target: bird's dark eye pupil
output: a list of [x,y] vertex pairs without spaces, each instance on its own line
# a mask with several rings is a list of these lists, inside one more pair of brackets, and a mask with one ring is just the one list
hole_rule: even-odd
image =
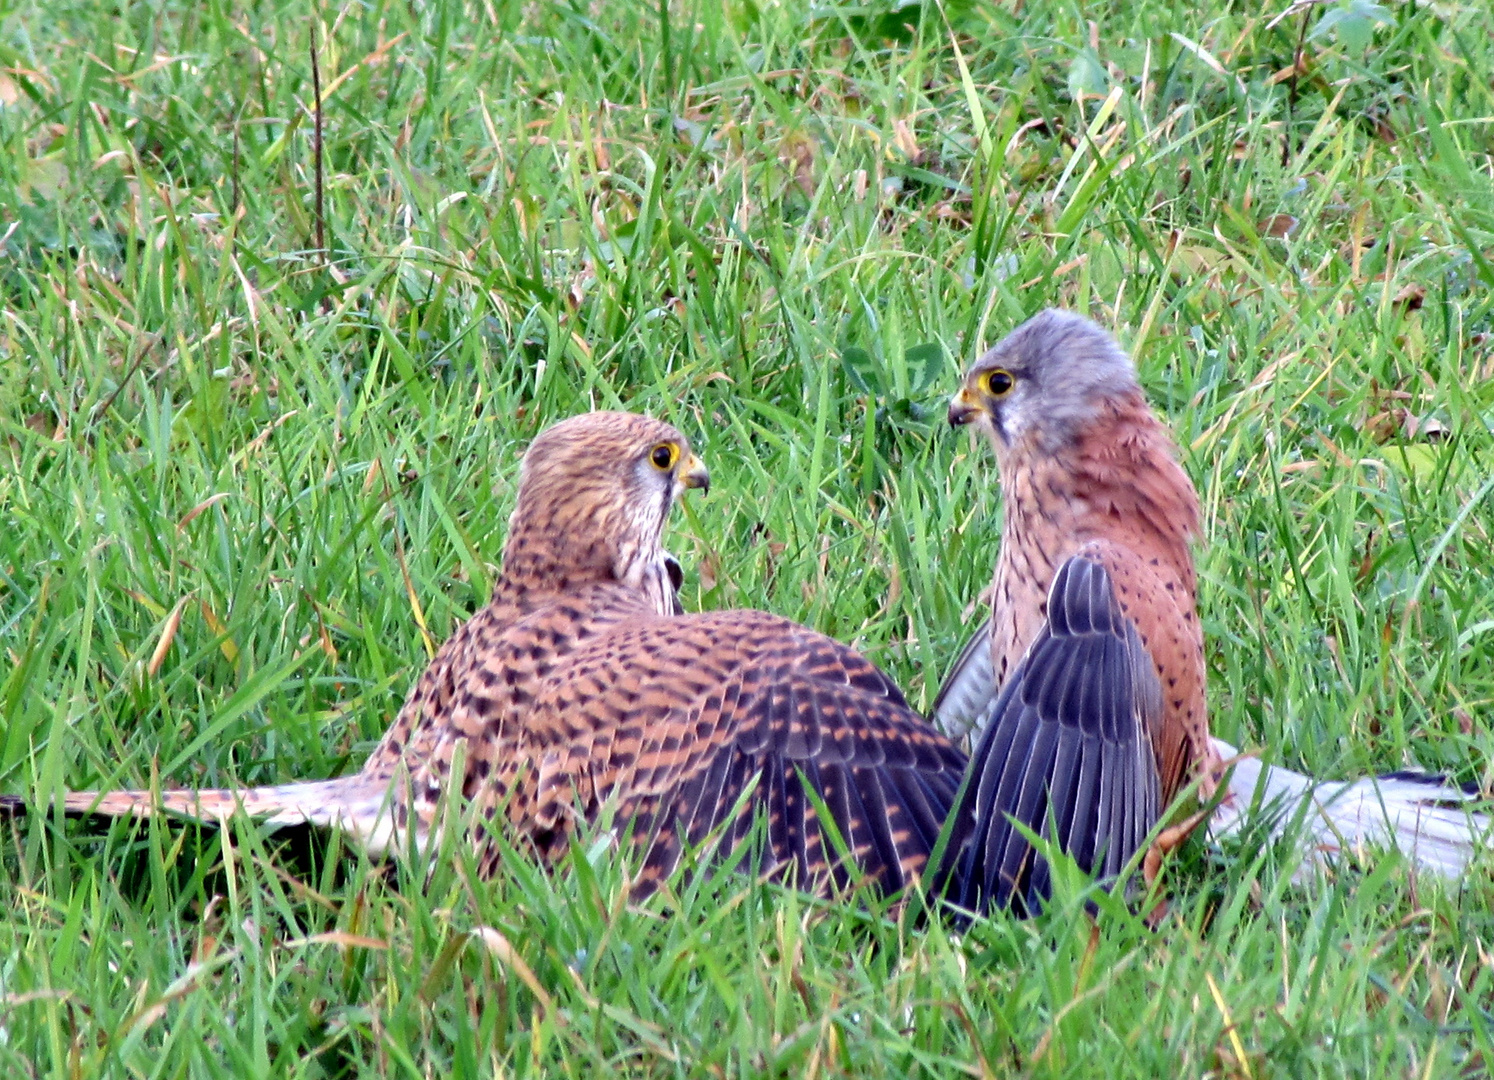
[[989,385],[992,392],[996,394],[1004,394],[1012,388],[1014,378],[1007,372],[998,370],[991,373],[989,377]]
[[653,450],[652,457],[653,463],[660,469],[667,469],[671,463],[672,455],[668,446],[660,445]]

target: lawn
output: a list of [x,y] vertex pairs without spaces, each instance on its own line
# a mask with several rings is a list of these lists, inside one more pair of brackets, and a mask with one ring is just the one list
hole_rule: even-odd
[[[933,4],[458,2],[16,2],[0,11],[0,789],[44,802],[62,788],[283,782],[356,768],[439,642],[490,594],[523,446],[547,422],[596,406],[649,410],[686,430],[714,472],[710,496],[686,498],[667,539],[686,566],[686,608],[763,607],[858,645],[927,707],[994,566],[1001,507],[990,453],[941,421],[961,366],[1026,315],[1053,303],[1089,312],[1135,350],[1144,387],[1171,423],[1206,510],[1200,572],[1215,731],[1289,765],[1334,776],[1420,765],[1483,785],[1494,779],[1494,172],[1494,14],[1482,3],[1287,3]],[[997,916],[964,929],[859,894],[825,903],[741,877],[685,868],[665,893],[637,906],[606,843],[582,842],[553,874],[515,854],[496,882],[474,883],[455,835],[430,873],[408,859],[375,864],[331,841],[255,829],[85,824],[41,814],[0,823],[0,1073],[9,1076],[1055,1076],[1478,1075],[1494,1057],[1494,858],[1451,887],[1374,852],[1297,886],[1281,854],[1256,840],[1186,852],[1168,873],[1172,907],[1158,929],[1074,880],[1030,923]]]

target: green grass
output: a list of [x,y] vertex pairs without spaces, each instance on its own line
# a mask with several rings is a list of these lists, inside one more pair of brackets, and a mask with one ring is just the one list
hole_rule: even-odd
[[[1269,25],[1285,5],[1167,2],[812,8],[803,3],[577,3],[121,4],[21,1],[0,9],[0,787],[44,801],[61,788],[280,781],[345,772],[372,746],[431,651],[490,592],[521,450],[542,425],[593,405],[644,409],[678,422],[714,469],[711,496],[688,499],[668,538],[687,566],[686,607],[761,606],[858,644],[926,706],[995,560],[1000,505],[989,455],[940,422],[960,366],[1025,315],[1055,302],[1090,312],[1137,348],[1143,383],[1172,422],[1205,506],[1202,590],[1215,730],[1294,766],[1341,775],[1418,763],[1482,784],[1494,779],[1494,437],[1493,16],[1479,3],[1327,6]],[[1297,888],[1271,850],[1192,851],[1170,877],[1174,907],[1157,932],[1105,899],[1093,935],[1078,882],[1030,924],[995,917],[959,934],[855,896],[827,905],[737,877],[681,873],[672,895],[631,907],[617,860],[584,846],[553,876],[515,856],[499,881],[474,887],[454,846],[433,873],[242,828],[86,827],[40,815],[0,829],[0,1073],[19,1076],[934,1075],[1474,1075],[1494,1056],[1491,862],[1454,890],[1379,857]],[[325,104],[325,259],[317,252],[310,50],[314,25]]]

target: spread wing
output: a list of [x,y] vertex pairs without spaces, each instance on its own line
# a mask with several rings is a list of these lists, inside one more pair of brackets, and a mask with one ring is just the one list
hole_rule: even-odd
[[891,679],[854,651],[792,622],[759,612],[735,611],[645,621],[614,630],[573,654],[547,681],[527,719],[537,774],[531,835],[556,835],[577,812],[591,819],[611,800],[619,823],[631,823],[633,840],[646,849],[641,888],[648,890],[675,867],[686,845],[699,845],[719,828],[722,854],[747,835],[760,808],[767,821],[760,869],[781,873],[811,889],[872,877],[891,893],[924,869],[952,804],[966,763],[964,755],[910,708]]
[[1050,895],[1050,870],[1012,821],[1053,842],[1088,872],[1113,876],[1139,848],[1159,815],[1159,781],[1149,732],[1162,710],[1161,690],[1153,664],[1132,621],[1121,610],[1107,569],[1093,558],[1077,554],[1061,566],[1050,588],[1046,623],[998,694],[972,760],[972,777],[957,812],[971,822],[971,834],[956,871],[955,896],[960,904],[975,910],[1010,905],[1032,912]]

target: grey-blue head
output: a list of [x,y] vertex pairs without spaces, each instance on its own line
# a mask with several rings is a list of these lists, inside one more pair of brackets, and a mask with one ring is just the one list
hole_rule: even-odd
[[1110,334],[1085,316],[1050,308],[1024,322],[983,355],[967,370],[960,390],[951,403],[947,419],[954,427],[975,423],[1004,444],[1035,438],[1048,450],[1070,443],[1107,402],[1137,389],[1135,370],[1130,358]]

